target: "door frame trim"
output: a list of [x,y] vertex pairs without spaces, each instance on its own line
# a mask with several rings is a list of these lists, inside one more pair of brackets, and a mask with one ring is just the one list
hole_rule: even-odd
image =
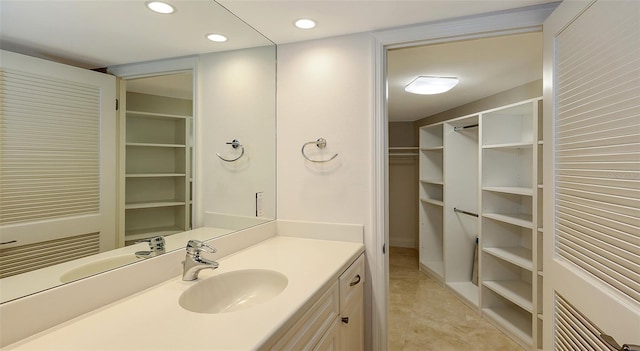
[[560,3],[555,2],[545,4],[460,18],[451,20],[438,21],[420,25],[396,28],[372,33],[372,55],[373,83],[372,102],[373,120],[371,126],[371,165],[372,171],[371,208],[373,247],[378,248],[373,252],[367,252],[372,260],[371,270],[372,282],[372,319],[371,324],[373,349],[383,351],[388,349],[387,327],[388,309],[388,255],[382,251],[384,246],[388,251],[389,233],[388,188],[388,137],[386,53],[390,49],[474,39],[541,31],[543,22]]

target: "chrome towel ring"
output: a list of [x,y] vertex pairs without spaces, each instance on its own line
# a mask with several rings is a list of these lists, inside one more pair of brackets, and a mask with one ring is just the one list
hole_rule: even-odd
[[307,145],[314,144],[320,149],[324,149],[326,146],[326,141],[324,138],[320,138],[315,141],[306,142],[302,147],[301,152],[304,158],[309,161],[312,162],[317,163],[321,163],[328,162],[336,158],[338,155],[337,153],[330,158],[326,160],[318,160],[310,159],[305,153],[305,148]]
[[237,139],[235,139],[230,142],[225,143],[228,145],[231,145],[233,149],[237,149],[239,146],[241,149],[241,154],[235,158],[231,159],[228,159],[217,153],[216,154],[220,159],[226,162],[232,162],[236,161],[241,158],[244,154],[245,150],[244,148]]

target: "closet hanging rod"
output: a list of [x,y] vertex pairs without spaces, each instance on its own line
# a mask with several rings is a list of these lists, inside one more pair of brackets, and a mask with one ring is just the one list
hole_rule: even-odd
[[468,215],[475,217],[479,217],[479,215],[474,213],[462,210],[459,209],[454,207],[454,212],[460,213]]
[[479,124],[473,124],[475,125],[462,126],[454,127],[454,131],[458,131],[469,128],[474,128],[479,126]]

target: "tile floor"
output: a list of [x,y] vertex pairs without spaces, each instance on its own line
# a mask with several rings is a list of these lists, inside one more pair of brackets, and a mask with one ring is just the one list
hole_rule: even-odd
[[489,323],[481,318],[478,313],[467,306],[441,284],[418,270],[417,250],[391,247],[390,251],[389,268],[390,281],[389,308],[389,351],[430,350],[447,351],[451,350],[506,351],[525,351],[521,347]]

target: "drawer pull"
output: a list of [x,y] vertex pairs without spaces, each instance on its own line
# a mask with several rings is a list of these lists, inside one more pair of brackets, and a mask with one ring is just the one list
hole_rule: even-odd
[[342,317],[341,319],[342,323],[347,324],[349,323],[349,317]]
[[354,277],[354,279],[350,282],[349,286],[351,287],[358,284],[359,282],[360,284],[361,279],[360,275],[356,275],[356,277]]

